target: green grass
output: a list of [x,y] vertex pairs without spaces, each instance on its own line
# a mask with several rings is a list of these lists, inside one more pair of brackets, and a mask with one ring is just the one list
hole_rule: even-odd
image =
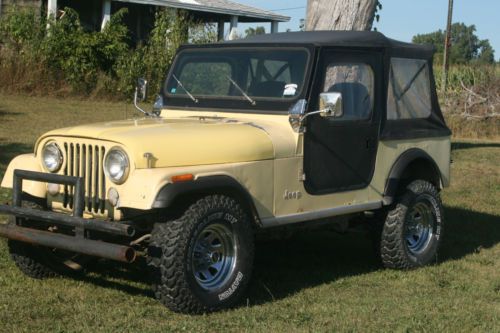
[[[124,331],[147,332],[192,331],[212,332],[225,331],[267,331],[271,332],[318,331],[419,331],[500,332],[500,142],[460,141],[453,144],[452,186],[443,193],[446,217],[445,237],[438,264],[414,271],[397,271],[380,269],[368,238],[365,234],[338,235],[334,233],[313,231],[298,235],[289,240],[258,244],[254,276],[245,300],[235,309],[203,316],[191,316],[172,313],[153,299],[143,272],[139,268],[100,263],[91,272],[76,278],[61,278],[38,281],[27,278],[20,273],[9,259],[5,242],[0,239],[0,332],[53,332]],[[53,128],[91,121],[124,118],[126,105],[120,104],[20,97],[0,95],[0,177],[2,177],[9,160],[17,154],[31,151],[34,140],[43,132]],[[1,189],[0,202],[8,201],[11,192]],[[134,110],[128,105],[128,117]]]

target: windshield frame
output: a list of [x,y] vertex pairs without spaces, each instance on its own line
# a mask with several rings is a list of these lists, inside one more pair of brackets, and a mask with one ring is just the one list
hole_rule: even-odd
[[[188,110],[193,109],[206,111],[229,112],[258,113],[282,114],[287,112],[291,105],[300,99],[307,98],[311,84],[311,73],[315,56],[315,48],[310,45],[302,45],[292,44],[273,46],[258,44],[226,45],[221,43],[219,44],[185,45],[180,47],[162,85],[161,94],[164,100],[164,107],[171,109],[179,109]],[[250,96],[256,101],[256,105],[252,105],[242,95],[228,96],[202,95],[196,95],[198,103],[193,102],[187,95],[181,95],[171,94],[166,91],[167,84],[171,81],[175,70],[179,64],[180,56],[185,52],[205,52],[211,50],[241,51],[242,50],[254,51],[257,49],[260,51],[276,50],[283,51],[291,50],[304,51],[306,54],[306,62],[304,73],[303,83],[299,92],[292,98],[286,98]],[[220,54],[221,58],[225,55]]]

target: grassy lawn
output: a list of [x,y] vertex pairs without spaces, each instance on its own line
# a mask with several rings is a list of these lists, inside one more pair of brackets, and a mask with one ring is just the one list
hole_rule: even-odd
[[[245,301],[237,309],[201,316],[191,316],[172,313],[154,300],[143,272],[137,268],[99,263],[93,271],[76,278],[61,278],[39,281],[27,278],[20,273],[9,259],[5,241],[0,239],[0,331],[8,332],[69,331],[106,331],[166,332],[171,331],[268,331],[272,332],[315,331],[421,331],[500,332],[500,142],[459,141],[453,142],[452,186],[443,193],[446,220],[444,241],[438,265],[405,272],[380,269],[366,234],[339,235],[334,233],[313,231],[295,236],[291,240],[258,244],[254,276]],[[123,104],[35,98],[0,95],[0,179],[11,158],[20,153],[30,152],[37,137],[47,130],[80,123],[123,118],[134,114],[133,107]],[[10,192],[2,188],[0,192],[0,202],[10,200]]]

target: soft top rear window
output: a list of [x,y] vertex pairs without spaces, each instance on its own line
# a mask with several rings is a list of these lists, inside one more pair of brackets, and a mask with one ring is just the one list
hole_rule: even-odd
[[432,71],[432,58],[423,59],[392,57],[390,61],[389,78],[387,96],[386,119],[383,124],[381,139],[386,140],[395,140],[402,139],[440,137],[449,136],[451,133],[446,125],[438,103]]
[[411,119],[426,118],[430,116],[432,110],[430,84],[430,78],[428,65],[426,60],[420,59],[391,58],[387,105],[387,119],[391,120],[402,119]]

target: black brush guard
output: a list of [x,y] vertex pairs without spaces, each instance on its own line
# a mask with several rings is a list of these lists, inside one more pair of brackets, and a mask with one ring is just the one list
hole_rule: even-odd
[[[133,237],[136,229],[125,223],[108,222],[95,219],[83,219],[84,203],[84,178],[76,177],[14,169],[12,206],[6,205],[0,205],[0,214],[12,215],[21,219],[46,222],[53,226],[61,226],[73,228],[75,236],[73,236],[19,226],[11,224],[0,224],[0,236],[17,241],[89,255],[129,263],[133,262],[136,257],[136,252],[132,247],[86,238],[86,230],[99,232],[111,235],[129,237]],[[23,180],[35,181],[74,186],[74,196],[73,215],[44,211],[22,207],[23,194],[22,189]]]

